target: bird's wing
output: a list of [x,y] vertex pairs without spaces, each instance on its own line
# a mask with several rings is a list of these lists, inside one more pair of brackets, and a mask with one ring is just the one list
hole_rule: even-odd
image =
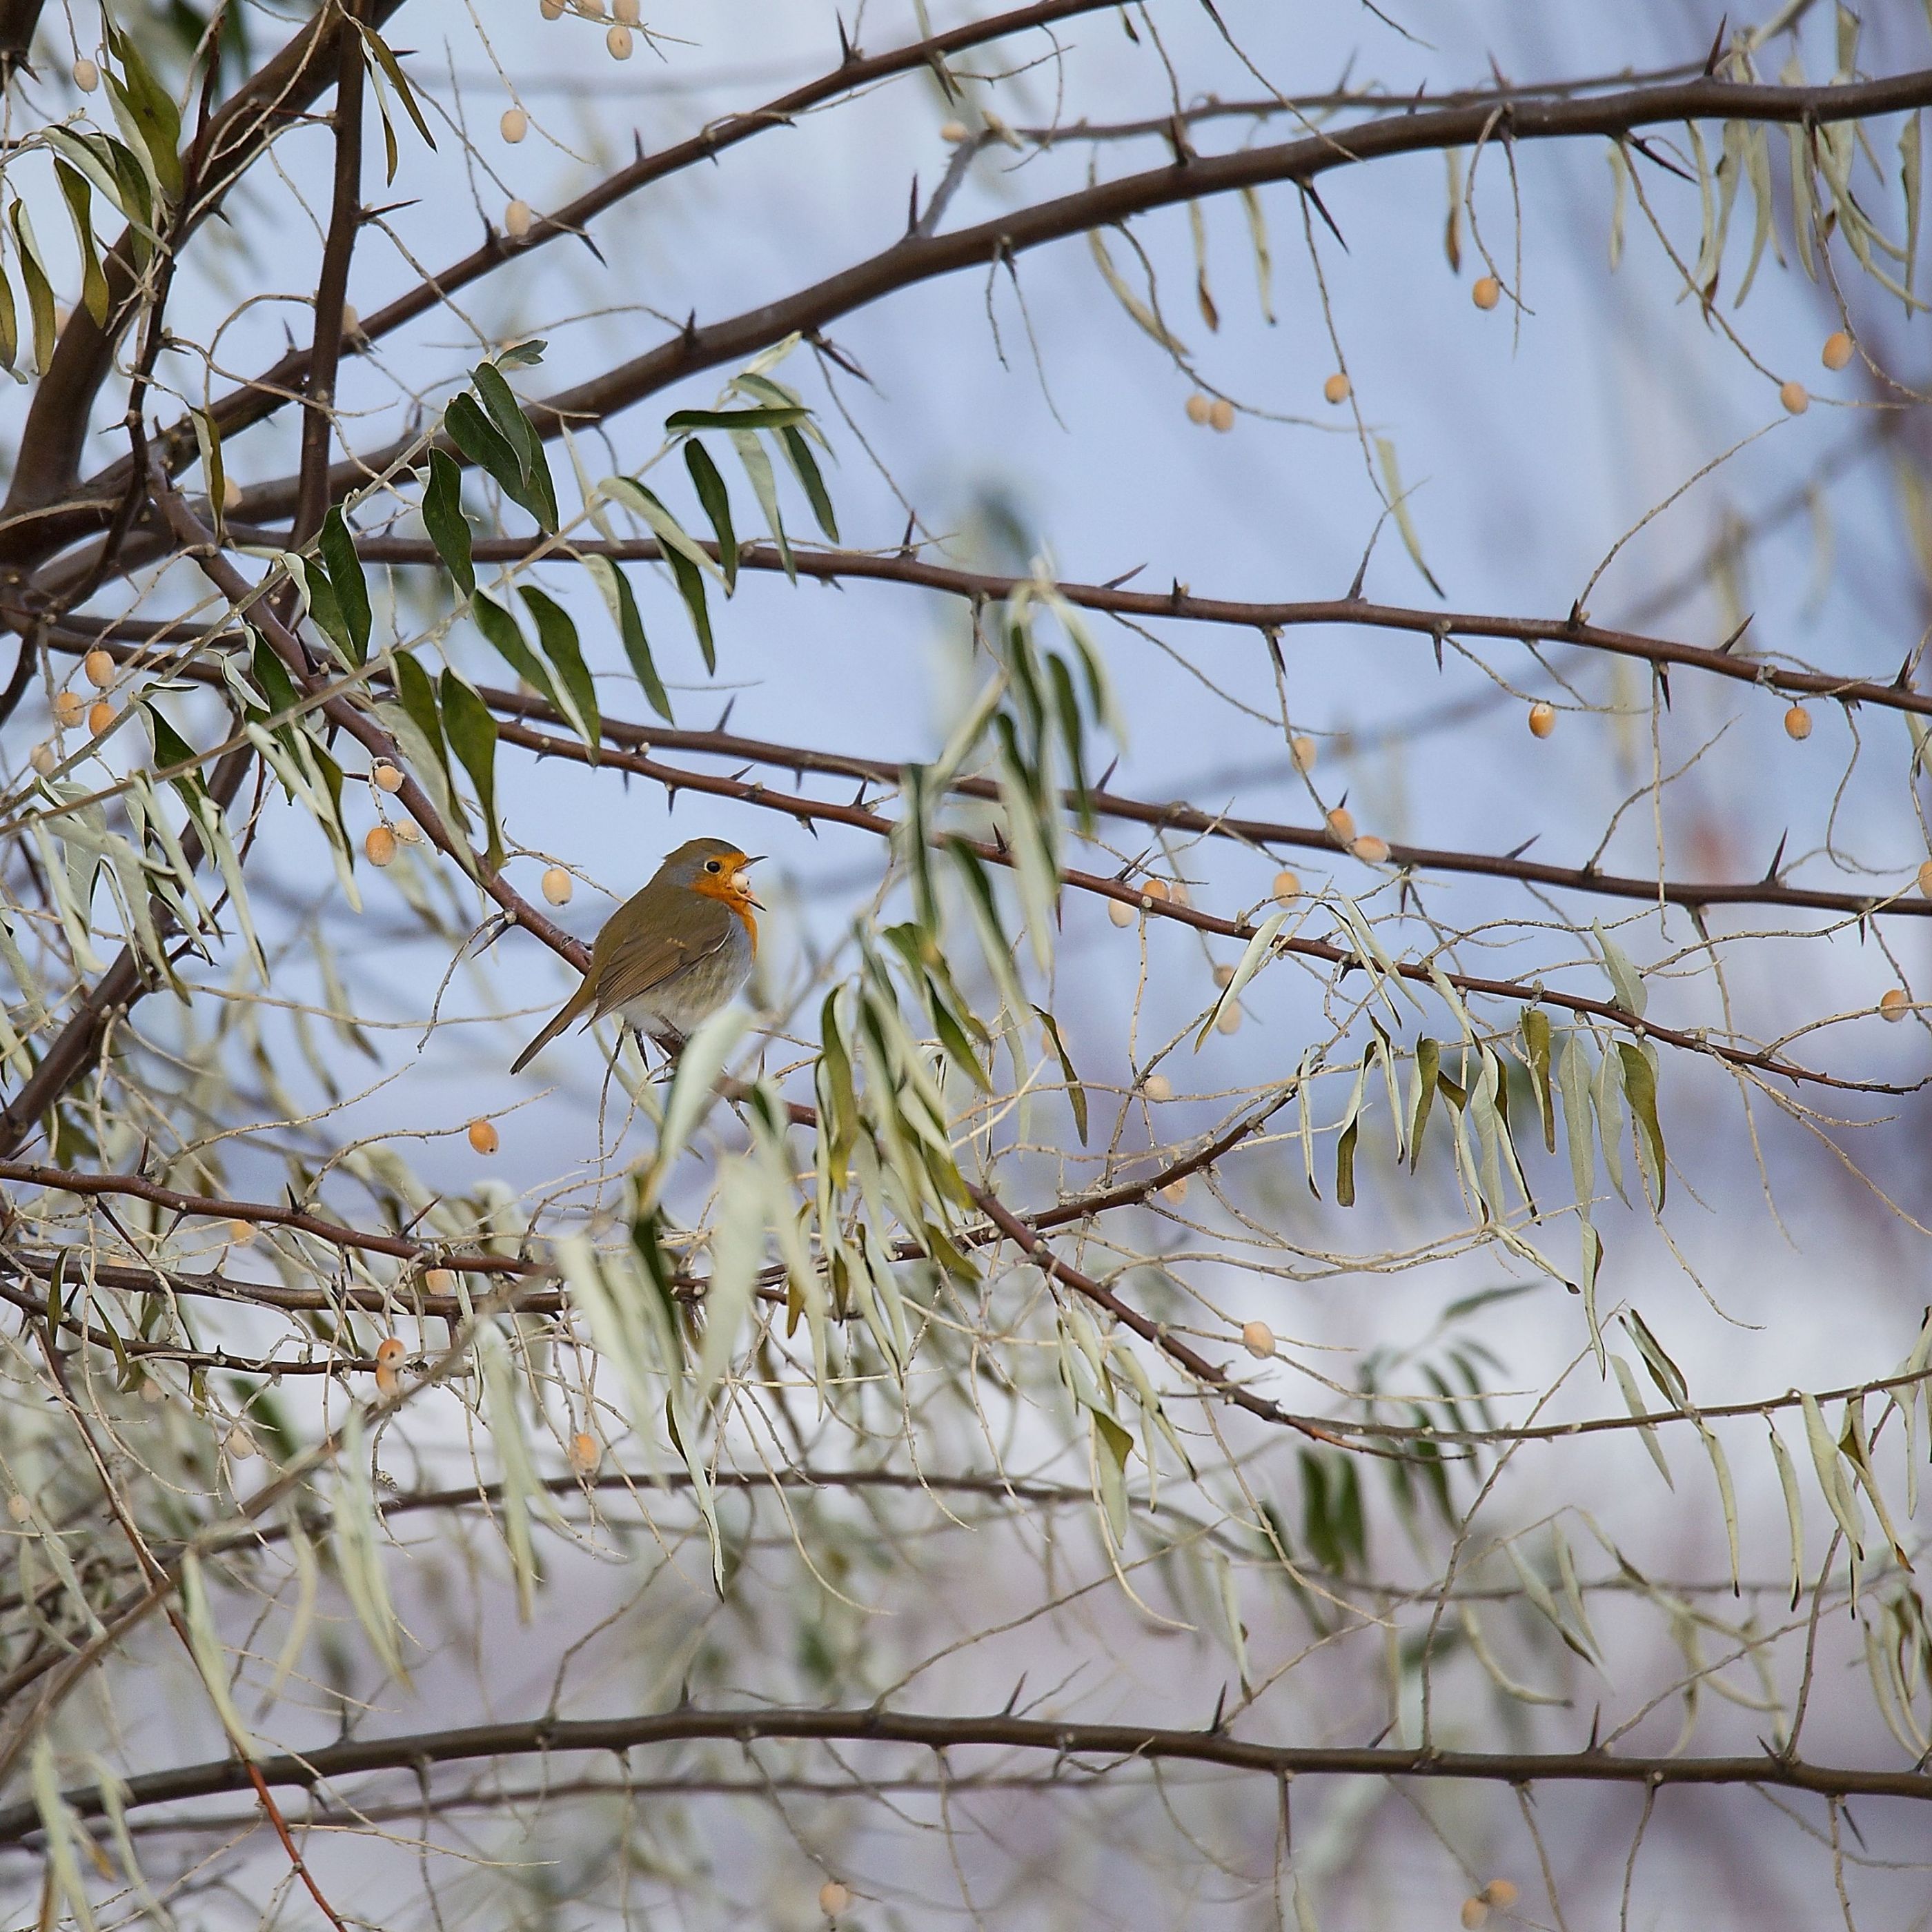
[[736,916],[723,903],[693,894],[690,904],[680,908],[680,932],[667,933],[662,925],[649,920],[650,907],[640,907],[638,914],[614,933],[628,907],[614,915],[599,939],[590,976],[596,984],[595,1016],[600,1018],[649,994],[694,963],[715,953],[729,942]]

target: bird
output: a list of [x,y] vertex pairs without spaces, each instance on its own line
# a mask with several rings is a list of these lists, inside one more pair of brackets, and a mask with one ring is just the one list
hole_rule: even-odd
[[752,892],[747,868],[759,860],[725,838],[700,836],[670,853],[650,882],[612,914],[596,938],[584,979],[570,998],[516,1058],[510,1071],[518,1073],[544,1046],[580,1017],[596,1021],[614,1012],[674,1056],[696,1027],[731,1000],[749,977],[758,944],[754,911],[764,910]]

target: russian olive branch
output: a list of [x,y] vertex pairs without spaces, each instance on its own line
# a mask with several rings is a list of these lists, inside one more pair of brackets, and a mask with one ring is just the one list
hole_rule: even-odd
[[[811,549],[799,545],[790,559],[797,574],[827,581],[844,579],[879,580],[935,590],[975,602],[1001,602],[1022,588],[1043,586],[1072,606],[1115,615],[1232,626],[1264,633],[1329,625],[1390,631],[1437,639],[1463,638],[1574,646],[1643,662],[1665,670],[1684,666],[1797,698],[1814,698],[1932,717],[1932,693],[1919,693],[1902,680],[1886,684],[1840,674],[1779,665],[1733,652],[1734,646],[1709,647],[1594,625],[1584,617],[1557,619],[1430,610],[1352,598],[1250,601],[1199,597],[1178,583],[1166,592],[956,569],[906,554]],[[662,561],[662,547],[653,538],[537,542],[519,538],[476,538],[472,548],[477,562],[514,562],[572,556],[604,556],[615,561]],[[368,562],[441,567],[441,556],[428,541],[380,535],[357,537],[358,555]],[[786,562],[770,544],[741,544],[737,567],[764,572],[784,571]],[[252,531],[250,541],[278,542],[268,530]],[[714,542],[699,544],[716,557]]]
[[[1812,126],[1870,118],[1932,105],[1932,70],[1920,70],[1875,81],[1817,87],[1783,87],[1702,79],[1580,100],[1532,102],[1389,115],[1340,132],[1214,156],[1184,153],[1174,164],[1098,184],[962,230],[904,237],[889,248],[803,290],[714,324],[692,324],[663,344],[584,382],[526,404],[524,413],[539,436],[547,439],[598,423],[684,377],[749,357],[794,334],[812,338],[833,321],[899,290],[969,268],[999,265],[1036,247],[1118,224],[1154,209],[1274,183],[1292,182],[1311,191],[1315,180],[1336,169],[1402,155],[1466,146],[1496,132],[1500,118],[1512,143],[1596,136],[1613,138],[1666,122],[1720,118]],[[236,514],[256,521],[287,516],[294,504],[293,483],[286,477],[245,489]],[[331,471],[331,494],[341,496],[406,446],[398,442]]]
[[[1779,1756],[1621,1757],[1600,1750],[1556,1754],[1466,1752],[1430,1748],[1274,1745],[1236,1738],[1216,1728],[1186,1730],[998,1714],[979,1717],[927,1715],[874,1708],[854,1709],[680,1709],[614,1718],[566,1720],[554,1717],[343,1743],[255,1760],[254,1768],[272,1786],[310,1787],[359,1774],[455,1762],[572,1753],[624,1754],[637,1748],[703,1740],[745,1744],[761,1739],[906,1744],[938,1751],[979,1748],[1052,1752],[1057,1756],[1203,1763],[1279,1777],[1335,1775],[1502,1782],[1520,1787],[1547,1780],[1668,1786],[1769,1786],[1838,1797],[1868,1796],[1932,1801],[1932,1772],[1833,1768]],[[229,1759],[136,1775],[124,1780],[124,1803],[134,1809],[249,1789],[250,1766]],[[0,1844],[23,1846],[40,1827],[37,1808],[25,1803],[0,1809]],[[99,1816],[104,1804],[98,1784],[67,1792],[64,1802],[81,1817]]]
[[[716,157],[755,135],[790,126],[798,115],[897,74],[920,70],[951,53],[1115,5],[1118,0],[1034,0],[1034,3],[984,20],[972,22],[874,57],[849,54],[838,67],[754,109],[726,116],[686,140],[637,158],[553,212],[538,218],[520,240],[488,229],[484,242],[464,257],[432,274],[359,322],[350,352],[358,352],[421,315],[436,310],[463,287],[555,239],[582,237],[590,220],[646,187]],[[317,368],[315,350],[291,350],[273,365],[213,402],[207,414],[216,432],[226,438],[268,418],[310,388]],[[92,503],[124,483],[126,464],[117,462],[81,484],[67,506],[61,541],[68,541],[92,520]],[[156,436],[154,446],[172,473],[194,461],[199,443],[191,422],[184,418]]]
[[[1618,1028],[1634,1036],[1714,1058],[1731,1067],[1840,1090],[1896,1095],[1919,1090],[1924,1080],[1904,1086],[1844,1079],[1759,1050],[1712,1040],[1697,1032],[1666,1026],[1604,1000],[1521,982],[1443,970],[1441,976],[1454,990],[1527,1005],[1542,1004]],[[669,789],[729,798],[800,820],[835,823],[890,839],[896,823],[862,806],[806,798],[732,777],[672,766],[640,754],[608,747],[597,752],[580,742],[508,722],[499,724],[499,740],[549,757],[610,766],[657,780]],[[1258,928],[1250,921],[1226,918],[1173,900],[1150,897],[1138,885],[1064,866],[1060,874],[1063,885],[1228,939],[1251,941]],[[1331,965],[1370,970],[1354,950],[1282,932],[1272,942],[1276,950]],[[1000,844],[935,830],[932,842],[938,847],[956,842],[987,862],[1010,868],[1012,855]],[[1421,987],[1435,984],[1430,968],[1408,959],[1394,962],[1395,976]]]

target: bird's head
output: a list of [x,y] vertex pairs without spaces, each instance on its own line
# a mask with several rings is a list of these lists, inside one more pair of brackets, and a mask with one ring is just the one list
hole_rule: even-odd
[[758,855],[748,855],[728,840],[706,837],[690,840],[666,857],[662,874],[670,881],[703,896],[717,899],[735,909],[761,907],[752,892],[748,868],[758,862]]

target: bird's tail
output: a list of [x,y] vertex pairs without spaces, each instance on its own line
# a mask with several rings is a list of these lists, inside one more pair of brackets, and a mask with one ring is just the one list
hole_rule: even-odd
[[512,1065],[510,1070],[513,1076],[521,1072],[543,1048],[589,1009],[592,999],[591,981],[588,977],[558,1012],[529,1043]]

